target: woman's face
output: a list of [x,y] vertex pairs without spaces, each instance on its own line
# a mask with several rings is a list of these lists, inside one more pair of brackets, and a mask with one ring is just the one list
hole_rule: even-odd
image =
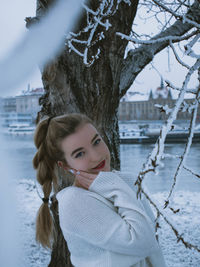
[[101,171],[110,171],[110,154],[109,150],[107,146],[94,126],[89,123],[87,123],[77,128],[76,132],[68,136],[62,140],[61,144],[61,148],[64,153],[67,164],[67,169],[71,169],[80,170],[92,173],[98,173]]

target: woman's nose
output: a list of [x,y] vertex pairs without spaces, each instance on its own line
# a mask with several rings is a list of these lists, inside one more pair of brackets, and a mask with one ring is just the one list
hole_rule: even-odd
[[90,151],[90,157],[91,161],[99,163],[100,160],[102,160],[102,158],[99,152],[93,149]]

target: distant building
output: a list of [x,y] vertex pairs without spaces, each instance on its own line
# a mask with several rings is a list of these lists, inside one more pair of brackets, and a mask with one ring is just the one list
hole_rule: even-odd
[[8,126],[12,123],[32,123],[35,121],[37,114],[38,111],[40,110],[39,99],[43,94],[45,89],[41,88],[30,89],[30,85],[28,85],[28,89],[27,90],[22,92],[22,94],[14,97],[10,97],[0,98],[0,114],[1,122],[4,126]]
[[31,114],[20,113],[12,112],[3,112],[5,113],[0,113],[0,118],[1,126],[6,127],[7,127],[14,124],[25,124],[29,125],[33,124],[33,119]]
[[[127,101],[127,98],[123,98],[119,105],[118,116],[120,121],[133,120],[164,120],[168,118],[168,114],[167,116],[166,113],[161,111],[161,108],[155,106],[156,104],[158,105],[167,107],[172,108],[174,105],[176,100],[172,98],[171,90],[165,87],[163,82],[161,79],[161,84],[154,93],[151,89],[149,96],[147,100],[137,101]],[[179,112],[177,118],[177,119],[181,120],[185,120],[190,119],[191,115],[189,112]],[[193,103],[194,99],[186,99],[185,102],[189,104],[189,103]],[[199,110],[198,114],[200,114],[200,107]]]
[[16,98],[14,97],[5,97],[7,98],[2,98],[1,101],[1,110],[4,112],[16,112]]
[[39,99],[43,94],[44,93],[44,89],[42,88],[37,88],[32,90],[28,89],[29,90],[22,92],[24,93],[16,97],[16,112],[19,113],[28,113],[32,114],[33,117],[36,118],[37,112],[40,110]]

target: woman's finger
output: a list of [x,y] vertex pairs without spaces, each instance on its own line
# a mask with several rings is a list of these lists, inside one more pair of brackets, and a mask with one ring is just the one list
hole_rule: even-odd
[[91,184],[95,179],[98,176],[95,174],[93,174],[80,171],[80,173],[77,172],[76,177],[77,181],[81,184],[83,188],[88,189],[89,189],[89,188]]
[[77,175],[81,175],[81,176],[91,180],[94,180],[97,176],[97,174],[88,173],[83,171],[79,171],[80,174],[77,173]]

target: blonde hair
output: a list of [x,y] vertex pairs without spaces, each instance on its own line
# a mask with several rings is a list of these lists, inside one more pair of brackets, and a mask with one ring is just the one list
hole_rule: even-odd
[[54,227],[53,218],[48,204],[48,200],[52,190],[52,186],[56,187],[58,179],[55,170],[57,165],[57,161],[62,161],[66,163],[63,152],[60,145],[61,141],[66,137],[74,133],[78,127],[87,123],[91,123],[95,126],[91,119],[85,115],[76,113],[69,114],[42,120],[37,126],[34,137],[34,141],[37,151],[33,159],[33,165],[37,172],[37,181],[41,184],[42,188],[44,194],[43,203],[39,209],[37,214],[36,223],[36,240],[44,247],[52,248],[52,242],[54,239]]

